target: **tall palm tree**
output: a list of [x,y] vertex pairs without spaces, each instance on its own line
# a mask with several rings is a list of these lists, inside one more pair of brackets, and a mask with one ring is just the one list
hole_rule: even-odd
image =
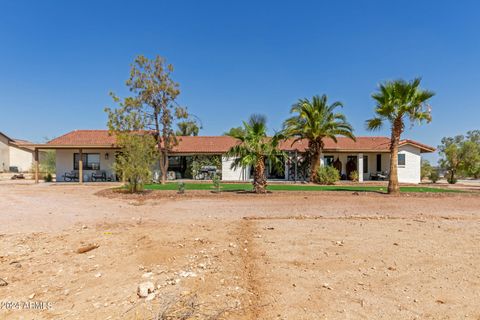
[[281,168],[282,164],[281,159],[285,154],[278,149],[279,142],[281,138],[279,134],[269,138],[267,135],[266,118],[262,115],[252,115],[248,122],[243,122],[243,130],[234,131],[229,135],[239,140],[239,144],[235,145],[228,151],[226,155],[234,159],[232,163],[232,169],[249,167],[253,166],[254,170],[253,187],[255,193],[265,193],[267,184],[265,173],[265,163],[268,159],[276,168]]
[[319,167],[322,153],[324,146],[324,138],[330,138],[337,143],[337,136],[344,136],[349,138],[355,140],[352,126],[348,123],[344,114],[335,111],[336,108],[343,107],[342,103],[338,101],[328,105],[327,101],[327,97],[325,94],[321,96],[317,95],[310,100],[306,98],[300,100],[292,106],[290,113],[297,113],[285,121],[283,133],[286,137],[291,137],[295,138],[294,142],[303,139],[308,140],[308,145],[311,157],[310,168],[310,181],[314,181]]
[[378,92],[372,94],[372,98],[376,101],[375,117],[366,121],[367,130],[377,130],[381,128],[385,122],[389,122],[391,126],[390,159],[390,175],[388,189],[388,194],[399,194],[397,164],[398,166],[398,148],[402,132],[404,131],[404,123],[407,117],[412,125],[416,122],[421,123],[424,121],[431,122],[431,109],[428,104],[428,100],[435,95],[432,91],[424,90],[419,87],[421,79],[417,78],[409,82],[402,80],[388,81],[379,85]]

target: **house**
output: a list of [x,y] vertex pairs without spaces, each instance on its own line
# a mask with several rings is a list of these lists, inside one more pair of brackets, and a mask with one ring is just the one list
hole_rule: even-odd
[[26,172],[32,169],[34,161],[34,150],[30,142],[24,140],[14,139],[1,132],[0,133],[0,172],[8,172],[12,171],[17,172]]
[[[119,149],[116,143],[115,136],[110,135],[107,130],[75,130],[52,140],[42,145],[33,145],[36,153],[40,150],[47,149],[56,149],[56,167],[57,181],[64,181],[65,173],[77,172],[79,182],[91,181],[92,173],[103,172],[106,178],[113,181],[117,179],[113,167],[115,156]],[[327,138],[321,161],[321,165],[332,165],[339,169],[343,179],[348,179],[352,171],[359,171],[359,182],[381,178],[388,175],[390,158],[389,149],[390,139],[386,137],[376,137],[362,136],[353,141],[347,138],[339,137],[337,143]],[[169,158],[169,175],[173,178],[196,178],[190,176],[188,164],[192,157],[199,156],[219,157],[221,161],[221,175],[223,181],[248,181],[251,177],[251,168],[242,168],[232,169],[231,164],[233,160],[225,156],[226,152],[238,142],[234,138],[227,136],[185,136],[178,138],[179,142],[173,149]],[[266,162],[266,174],[269,179],[289,181],[300,181],[305,179],[307,172],[305,157],[308,145],[307,141],[299,141],[295,143],[290,140],[281,143],[280,147],[286,154],[282,170],[275,169]],[[434,148],[412,140],[401,140],[398,158],[398,172],[399,182],[406,183],[420,183],[421,157],[422,153],[433,152]]]

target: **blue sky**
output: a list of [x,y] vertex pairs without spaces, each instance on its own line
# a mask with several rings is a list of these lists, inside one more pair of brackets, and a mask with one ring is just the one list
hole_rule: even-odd
[[[136,55],[162,55],[175,66],[174,79],[180,83],[182,92],[178,101],[203,121],[202,135],[217,135],[238,124],[252,113],[265,113],[271,129],[278,129],[288,114],[290,106],[299,98],[325,93],[333,100],[343,101],[344,111],[358,135],[372,134],[365,130],[364,121],[373,115],[374,104],[370,96],[380,81],[399,78],[423,77],[423,86],[438,93],[432,100],[433,120],[432,124],[407,129],[403,136],[436,146],[443,136],[460,134],[480,126],[480,3],[476,1],[416,1],[150,1],[0,1],[0,130],[13,137],[40,142],[46,137],[54,137],[74,129],[105,128],[106,120],[104,106],[113,106],[108,93],[127,94],[124,83],[128,76],[130,63]],[[389,135],[386,128],[375,135]]]

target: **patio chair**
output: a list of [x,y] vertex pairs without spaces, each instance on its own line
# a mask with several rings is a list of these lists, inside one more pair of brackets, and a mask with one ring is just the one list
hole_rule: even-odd
[[387,180],[389,178],[389,174],[386,172],[380,172],[378,173],[377,174],[378,180]]
[[92,172],[91,177],[91,181],[103,181],[103,182],[107,181],[107,177],[106,172],[102,170],[103,171],[98,170],[94,172]]
[[77,171],[70,171],[72,172],[68,172],[64,173],[63,177],[64,181],[68,182],[75,181],[79,179]]

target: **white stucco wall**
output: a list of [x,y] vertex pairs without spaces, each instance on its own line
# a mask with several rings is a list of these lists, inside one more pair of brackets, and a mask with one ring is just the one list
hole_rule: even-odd
[[[420,149],[410,145],[406,145],[399,148],[399,154],[405,154],[406,161],[405,166],[398,166],[398,178],[400,183],[420,183],[421,154]],[[369,180],[371,173],[377,173],[377,162],[376,158],[378,153],[363,153],[363,157],[368,156],[368,172],[363,174],[363,180]],[[359,154],[351,153],[326,153],[322,156],[333,156],[335,161],[338,157],[342,163],[342,170],[341,174],[346,174],[346,167],[347,157],[350,155],[359,157]],[[382,157],[381,166],[381,171],[388,172],[390,167],[390,153],[381,153]],[[361,169],[363,173],[363,165]]]
[[33,165],[34,159],[34,151],[22,149],[11,145],[9,147],[9,152],[10,166],[14,166],[18,167],[19,172],[27,172],[31,170]]
[[[363,159],[360,172],[363,172],[363,161],[365,161],[365,157],[368,157],[367,162],[368,160],[368,172],[363,174],[363,180],[369,180],[371,173],[376,173],[377,163],[376,157],[378,153],[325,153],[322,158],[322,164],[324,161],[323,157],[328,156],[334,156],[334,162],[337,158],[341,161],[342,165],[342,170],[341,174],[346,174],[346,165],[348,156],[357,156],[357,165],[359,162],[359,156],[362,155]],[[381,153],[382,157],[381,162],[381,167],[382,171],[389,171],[389,161],[390,157],[389,153]]]
[[233,169],[232,170],[231,165],[233,161],[233,158],[229,158],[224,156],[222,156],[222,180],[227,181],[245,181],[249,179],[250,177],[250,172],[249,168],[241,168]]
[[421,165],[421,153],[419,148],[409,145],[404,145],[399,148],[399,154],[405,154],[405,166],[398,166],[398,179],[400,183],[420,183],[421,181],[420,175]]
[[[73,161],[74,153],[78,153],[78,150],[64,150],[60,149],[56,151],[56,173],[57,181],[60,182],[64,181],[62,176],[67,172],[71,172],[73,169]],[[109,178],[113,173],[113,165],[115,158],[115,151],[106,149],[91,149],[87,150],[84,150],[83,153],[100,153],[100,170],[105,172]],[[89,170],[83,170],[83,174],[86,182],[90,180],[91,174],[95,171]],[[105,157],[105,153],[109,154],[108,161]]]
[[0,172],[8,171],[9,169],[10,163],[9,150],[8,139],[1,134],[0,135]]

